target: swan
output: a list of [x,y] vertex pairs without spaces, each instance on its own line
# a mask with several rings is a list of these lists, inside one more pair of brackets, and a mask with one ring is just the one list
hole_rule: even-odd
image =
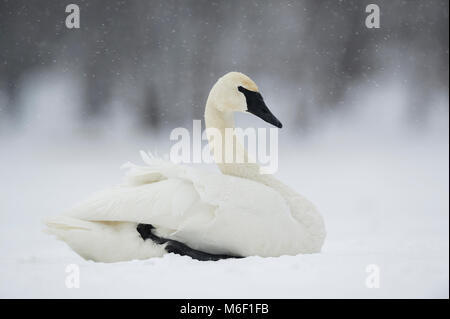
[[[278,180],[273,175],[261,173],[260,167],[255,162],[227,162],[223,160],[224,152],[216,152],[215,143],[220,139],[210,134],[208,140],[220,172],[215,172],[184,165],[178,165],[153,156],[148,153],[140,152],[145,165],[126,164],[127,172],[123,184],[96,193],[59,216],[45,219],[46,231],[64,242],[85,259],[100,262],[114,262],[159,257],[171,252],[201,260],[214,260],[252,256],[272,257],[320,252],[326,233],[323,219],[312,203]],[[268,109],[255,83],[247,76],[238,72],[230,72],[220,78],[213,86],[208,96],[204,114],[207,131],[211,128],[224,134],[227,128],[234,128],[233,112],[251,113],[279,128],[283,125]],[[233,136],[233,151],[249,158],[247,151]]]

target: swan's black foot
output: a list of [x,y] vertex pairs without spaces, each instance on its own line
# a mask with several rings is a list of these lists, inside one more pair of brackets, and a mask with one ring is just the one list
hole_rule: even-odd
[[137,230],[141,236],[144,240],[149,239],[158,244],[162,244],[167,243],[165,248],[167,252],[177,254],[183,256],[188,256],[194,259],[201,261],[216,261],[221,259],[236,258],[243,258],[239,256],[226,255],[222,254],[211,254],[190,248],[190,247],[178,241],[164,238],[153,234],[152,230],[155,228],[149,224],[138,224]]
[[152,231],[155,228],[150,224],[138,224],[137,229],[138,232],[144,240],[149,239],[150,239],[156,243],[157,244],[163,244],[167,242],[167,240],[163,238],[161,238],[153,234]]
[[174,253],[183,256],[188,256],[194,259],[201,261],[216,261],[222,259],[237,258],[241,258],[243,257],[221,254],[212,254],[193,249],[186,245],[180,242],[172,240],[169,240],[165,248],[169,253]]

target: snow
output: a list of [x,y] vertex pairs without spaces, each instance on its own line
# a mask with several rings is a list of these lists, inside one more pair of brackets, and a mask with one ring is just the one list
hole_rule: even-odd
[[[0,297],[76,298],[80,297],[169,298],[333,298],[339,297],[374,298],[449,298],[448,139],[436,133],[414,137],[386,131],[375,136],[362,136],[362,128],[348,127],[337,130],[333,128],[318,135],[295,139],[285,138],[281,144],[278,177],[312,200],[318,207],[325,218],[328,234],[322,253],[274,258],[251,257],[240,260],[226,260],[215,262],[201,262],[172,254],[148,260],[106,264],[83,260],[63,243],[42,232],[41,218],[58,214],[96,190],[120,182],[123,172],[118,168],[126,161],[139,162],[138,149],[158,149],[161,153],[169,148],[168,134],[150,137],[127,135],[120,137],[86,138],[62,136],[37,137],[33,135],[0,137],[1,178],[0,225]],[[66,266],[77,264],[80,270],[80,288],[66,288]],[[380,268],[380,288],[366,288],[367,267],[374,264]]]

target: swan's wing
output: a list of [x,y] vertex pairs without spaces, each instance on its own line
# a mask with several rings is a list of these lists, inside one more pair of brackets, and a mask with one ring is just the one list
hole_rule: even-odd
[[[151,224],[163,227],[173,231],[177,229],[189,215],[190,210],[199,205],[199,197],[192,185],[185,181],[178,179],[164,179],[149,184],[135,185],[122,185],[108,189],[95,193],[86,200],[80,203],[68,211],[65,215],[76,218],[89,221],[119,221]],[[208,211],[207,207],[202,207],[205,216]]]
[[153,224],[163,231],[165,236],[184,242],[193,248],[215,253],[231,253],[246,256],[251,255],[272,256],[284,254],[296,254],[302,251],[301,243],[304,232],[301,225],[294,220],[285,201],[276,191],[262,184],[240,178],[197,169],[153,158],[143,154],[147,166],[127,165],[129,169],[126,184],[96,194],[67,213],[69,216],[92,221],[123,221]]

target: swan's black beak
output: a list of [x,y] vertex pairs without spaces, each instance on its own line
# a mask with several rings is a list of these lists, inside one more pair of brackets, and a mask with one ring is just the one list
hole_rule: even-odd
[[263,98],[259,92],[252,91],[245,88],[239,85],[238,90],[245,95],[247,104],[247,111],[255,115],[265,121],[279,128],[282,128],[282,123],[273,115],[264,102]]

